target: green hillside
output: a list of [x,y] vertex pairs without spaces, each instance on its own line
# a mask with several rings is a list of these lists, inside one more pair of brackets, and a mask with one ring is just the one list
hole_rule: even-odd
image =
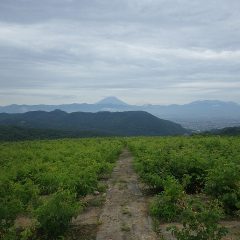
[[[48,135],[45,130],[41,133],[39,130],[33,130],[33,133],[26,128],[36,129],[50,129],[50,137],[59,135],[60,137],[93,136],[105,135],[112,136],[156,136],[177,135],[181,135],[189,132],[180,125],[170,121],[160,119],[146,112],[137,111],[123,112],[109,112],[87,113],[82,112],[68,113],[58,110],[51,112],[38,111],[19,114],[0,114],[0,125],[3,126],[15,126],[23,128],[21,133],[28,135],[29,133],[31,139],[36,133],[38,131],[40,135]],[[11,133],[15,131],[16,135],[22,130],[14,128],[10,129]],[[60,130],[64,132],[55,132],[52,130]],[[2,127],[0,131],[8,131]]]

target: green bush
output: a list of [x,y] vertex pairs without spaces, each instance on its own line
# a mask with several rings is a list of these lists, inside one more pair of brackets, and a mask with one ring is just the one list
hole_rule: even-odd
[[174,226],[168,228],[168,230],[172,232],[173,236],[175,236],[177,240],[219,240],[227,234],[227,229],[219,226],[218,222],[223,216],[223,212],[221,208],[217,202],[209,202],[205,204],[198,199],[190,198],[187,203],[185,208],[183,209],[182,216],[182,221],[183,227],[181,228]]
[[32,180],[28,179],[25,180],[27,181],[23,184],[19,183],[14,183],[14,192],[15,198],[19,198],[22,203],[23,203],[26,208],[29,203],[30,205],[30,203],[35,205],[37,203],[39,195],[39,191],[38,186],[34,184]]
[[206,193],[217,198],[221,201],[222,201],[228,213],[229,212],[235,211],[240,209],[240,166],[232,162],[233,163],[226,163],[218,166],[210,170],[209,170],[205,187]]
[[182,209],[181,202],[182,202],[185,195],[183,188],[183,187],[176,179],[169,177],[164,181],[164,191],[160,194],[156,196],[150,207],[150,211],[151,215],[158,218],[169,222],[175,220],[177,220],[180,214]]
[[[51,141],[29,141],[8,143],[0,142],[0,239],[14,239],[18,234],[18,239],[23,238],[27,238],[35,234],[36,226],[32,229],[26,229],[22,232],[15,232],[14,222],[19,215],[25,215],[39,220],[41,233],[39,237],[41,240],[43,235],[57,235],[63,232],[66,228],[75,210],[77,204],[75,199],[92,192],[97,189],[99,180],[101,175],[111,171],[115,161],[123,146],[123,140],[116,138],[95,138],[93,139],[78,139],[72,140],[66,139]],[[44,203],[40,202],[45,199]]]
[[178,179],[180,183],[183,183],[187,175],[188,179],[188,182],[185,182],[184,187],[186,192],[190,194],[198,193],[201,192],[204,186],[204,182],[206,175],[206,170],[208,167],[208,162],[197,152],[193,152],[191,148],[187,149],[182,149],[179,151],[174,150],[169,157],[172,160],[170,160],[168,165],[169,169],[171,175]]
[[43,205],[42,205],[36,209],[36,215],[37,219],[40,224],[40,231],[43,236],[50,238],[55,238],[62,235],[66,231],[71,220],[74,216],[78,213],[80,206],[74,195],[68,191],[59,191],[51,196],[48,200],[45,201]]
[[0,179],[0,233],[8,231],[7,230],[7,228],[9,228],[13,225],[14,221],[16,218],[16,216],[24,211],[24,205],[21,201],[19,197],[15,195],[14,190],[14,183],[5,179]]

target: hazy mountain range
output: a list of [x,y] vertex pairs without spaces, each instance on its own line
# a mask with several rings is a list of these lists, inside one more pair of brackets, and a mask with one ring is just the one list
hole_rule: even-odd
[[58,109],[69,113],[74,112],[91,112],[108,111],[112,112],[133,111],[145,111],[163,119],[166,119],[180,123],[185,127],[195,129],[206,130],[214,128],[220,128],[240,125],[240,105],[236,103],[213,100],[196,101],[188,104],[180,105],[176,104],[168,105],[153,105],[149,104],[140,106],[136,105],[131,105],[124,102],[115,97],[108,97],[94,104],[83,103],[79,103],[56,105],[19,105],[15,104],[7,106],[0,106],[0,112],[5,113],[24,113],[30,111],[51,111]]

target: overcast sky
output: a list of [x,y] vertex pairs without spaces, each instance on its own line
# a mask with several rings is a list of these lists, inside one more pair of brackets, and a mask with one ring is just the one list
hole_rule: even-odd
[[116,96],[132,104],[157,103],[161,104],[182,103],[205,99],[215,99],[240,102],[240,0],[38,0],[0,0],[0,106],[15,103],[35,104],[40,103],[51,104],[81,102],[94,102],[106,96]]

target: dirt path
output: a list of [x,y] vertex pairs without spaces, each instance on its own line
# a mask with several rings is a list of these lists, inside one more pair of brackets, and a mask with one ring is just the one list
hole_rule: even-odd
[[99,219],[100,223],[96,239],[99,240],[155,240],[157,238],[152,228],[151,220],[147,212],[147,202],[140,189],[137,175],[136,174],[133,169],[132,162],[133,159],[131,154],[128,150],[124,150],[120,157],[109,181],[109,187],[106,196],[106,202]]

